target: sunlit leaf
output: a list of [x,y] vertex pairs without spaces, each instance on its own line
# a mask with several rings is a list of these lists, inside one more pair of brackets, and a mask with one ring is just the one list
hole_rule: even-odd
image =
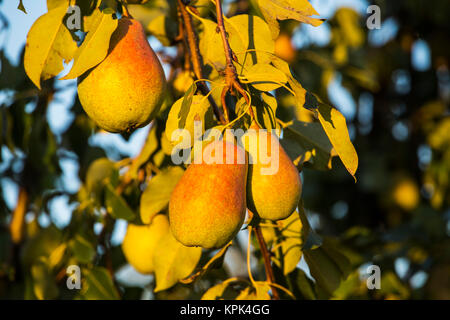
[[[256,16],[241,14],[243,15],[237,15],[225,20],[225,26],[228,36],[228,41],[240,64],[246,66],[250,66],[257,63],[266,63],[270,61],[270,57],[268,53],[274,53],[274,42],[270,36],[270,31],[268,25],[260,18]],[[206,62],[216,67],[216,69],[221,70],[225,68],[226,62],[223,45],[220,33],[217,33],[217,24],[207,19],[201,19],[204,29],[200,39],[200,50]],[[238,72],[240,73],[241,67],[237,63]]]
[[[186,103],[185,100],[190,99],[189,96],[180,99],[175,102],[170,111],[167,119],[165,132],[167,138],[173,145],[177,145],[177,148],[181,149],[190,148],[193,144],[194,139],[198,139],[204,132],[205,128],[209,127],[213,122],[213,112],[211,107],[207,98],[201,95],[194,95],[191,99],[191,103]],[[186,129],[190,136],[184,139],[184,136],[178,136],[174,135],[178,129]]]
[[184,170],[180,167],[169,167],[152,178],[149,182],[141,197],[140,210],[141,221],[146,224],[150,223],[154,216],[167,207],[172,192],[184,172]]
[[258,0],[259,7],[263,15],[270,27],[273,40],[279,35],[279,25],[277,20],[284,20],[291,19],[316,26],[322,24],[323,20],[316,18],[312,18],[313,15],[319,15],[316,11],[308,1],[309,0]]
[[182,279],[180,282],[187,284],[191,283],[208,272],[210,270],[221,266],[225,257],[225,255],[229,247],[231,246],[232,242],[229,242],[229,243],[218,251],[201,269],[192,275],[185,279]]
[[[28,34],[24,58],[24,66],[27,74],[34,84],[40,89],[41,87],[41,78],[45,80],[56,75],[63,70],[63,59],[71,60],[76,48],[76,44],[71,37],[69,32],[62,22],[67,10],[67,4],[51,10],[37,19],[31,28]],[[46,29],[46,33],[41,31]]]
[[319,120],[323,127],[333,146],[347,170],[356,180],[355,175],[358,165],[358,156],[349,136],[345,117],[336,109],[320,102],[317,113]]
[[283,84],[287,82],[287,76],[283,72],[269,64],[258,63],[245,70],[244,75],[248,81],[252,84],[253,87],[261,91],[272,91],[277,89]]
[[165,290],[175,285],[180,280],[185,278],[190,275],[198,263],[199,262],[202,251],[201,247],[187,247],[183,245],[174,238],[171,232],[169,232],[160,239],[160,244],[158,248],[158,253],[154,255],[153,260],[155,270],[156,284],[155,292]]
[[69,73],[61,79],[72,79],[78,77],[88,70],[94,67],[104,60],[108,53],[111,35],[116,29],[118,24],[118,20],[113,18],[112,14],[105,14],[98,9],[96,9],[93,14],[89,29],[87,35],[82,44],[77,50],[74,55],[74,63]]

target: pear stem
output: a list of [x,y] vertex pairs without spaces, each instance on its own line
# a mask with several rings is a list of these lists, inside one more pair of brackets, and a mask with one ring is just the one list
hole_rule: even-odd
[[[185,35],[184,35],[187,39],[187,45],[185,42],[185,45],[189,51],[195,77],[199,80],[204,79],[203,75],[202,66],[203,63],[198,44],[198,39],[194,29],[192,19],[181,0],[177,0],[181,15],[182,21],[185,27],[180,30],[185,31]],[[227,123],[225,119],[211,95],[209,94],[209,90],[204,82],[199,82],[199,88],[203,95],[208,96],[208,99],[212,107],[217,120],[223,124]]]
[[[275,283],[275,279],[273,271],[271,264],[270,254],[267,248],[261,229],[259,226],[255,226],[254,228],[257,240],[259,244],[263,258],[268,283],[270,284],[274,284]],[[271,286],[274,300],[279,300],[280,298],[277,289],[273,286]]]
[[[248,94],[244,89],[239,81],[237,71],[233,61],[237,59],[232,50],[228,41],[227,35],[224,23],[224,20],[221,2],[220,0],[215,0],[216,7],[216,11],[218,27],[217,27],[220,32],[225,53],[226,61],[226,67],[225,71],[226,81],[227,86],[224,89],[222,96],[226,95],[226,91],[230,91],[234,88],[243,96],[247,104],[250,105],[250,102]],[[254,114],[251,105],[249,109],[249,114],[253,120],[254,118]],[[228,114],[227,106],[224,103],[223,107],[226,114]],[[225,99],[223,97],[222,102],[225,103]]]

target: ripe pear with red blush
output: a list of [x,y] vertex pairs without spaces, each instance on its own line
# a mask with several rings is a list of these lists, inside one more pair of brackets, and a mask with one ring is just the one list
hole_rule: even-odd
[[249,169],[247,187],[247,203],[248,209],[263,219],[276,220],[284,219],[290,216],[295,210],[301,197],[302,185],[299,173],[297,169],[279,142],[278,137],[273,133],[266,130],[262,130],[254,121],[247,134],[250,139],[243,137],[243,144],[245,148],[249,153]]
[[111,36],[108,54],[102,62],[78,78],[78,94],[81,104],[88,115],[104,130],[115,133],[124,132],[129,132],[137,128],[147,125],[158,113],[163,100],[166,83],[165,76],[160,62],[148,42],[142,24],[128,16],[123,16],[118,22],[117,28]]
[[169,217],[171,230],[175,238],[186,246],[198,246],[209,249],[222,247],[234,238],[240,229],[244,221],[246,210],[247,161],[245,151],[236,143],[223,140],[217,140],[205,146],[202,155],[194,156],[194,162],[190,164],[172,193],[169,204]]

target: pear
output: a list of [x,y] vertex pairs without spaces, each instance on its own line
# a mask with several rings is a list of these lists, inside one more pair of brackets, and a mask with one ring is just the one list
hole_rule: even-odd
[[198,246],[209,249],[222,247],[232,240],[240,229],[244,221],[246,210],[246,199],[245,195],[247,176],[247,161],[245,151],[235,143],[222,140],[217,140],[210,143],[204,148],[203,155],[194,156],[194,162],[190,164],[173,191],[169,203],[169,217],[171,230],[175,238],[186,246]]
[[153,218],[152,223],[148,225],[142,225],[128,224],[127,230],[122,245],[122,250],[128,262],[138,271],[143,274],[149,274],[154,272],[153,255],[159,244],[159,240],[166,234],[169,232],[169,224],[167,216],[162,214],[159,214]]
[[161,106],[165,89],[166,82],[161,63],[147,41],[142,25],[137,21],[125,15],[118,22],[117,29],[112,33],[108,54],[102,62],[82,75],[78,80],[78,94],[81,104],[88,115],[103,129],[110,132],[129,132],[135,129],[146,125],[155,117]]
[[[299,173],[297,169],[279,142],[278,137],[273,133],[266,130],[262,131],[256,123],[253,122],[248,133],[242,137],[242,142],[245,148],[249,153],[249,167],[247,187],[247,203],[248,209],[263,219],[276,220],[284,219],[290,216],[295,210],[301,197],[302,185]],[[250,139],[244,137],[248,135]]]
[[291,38],[288,33],[281,33],[278,37],[275,42],[275,55],[289,63],[291,63],[295,61],[296,53],[295,49],[292,43]]

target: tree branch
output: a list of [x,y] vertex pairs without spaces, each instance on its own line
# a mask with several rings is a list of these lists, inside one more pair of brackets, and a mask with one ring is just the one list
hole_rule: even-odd
[[[271,284],[275,283],[275,279],[272,267],[271,268],[270,254],[268,251],[263,235],[259,226],[255,226],[257,227],[254,227],[255,232],[261,251],[264,260],[264,264],[267,278],[267,281]],[[279,301],[279,295],[277,289],[273,286],[271,286],[274,299]]]
[[[181,15],[184,26],[183,30],[187,39],[187,45],[188,47],[195,76],[198,80],[204,79],[202,68],[203,63],[198,44],[198,39],[194,29],[192,19],[181,0],[177,0]],[[227,124],[225,119],[211,95],[209,95],[209,89],[203,81],[199,83],[199,88],[203,95],[208,96],[208,99],[212,107],[217,120],[223,124]]]
[[23,237],[24,229],[25,215],[27,207],[28,201],[28,193],[24,187],[20,187],[18,199],[16,207],[13,212],[10,227],[11,238],[14,244],[18,244],[22,241]]
[[[225,53],[226,61],[226,67],[225,72],[227,88],[230,92],[232,88],[237,90],[244,98],[247,104],[250,105],[250,100],[247,93],[242,86],[238,78],[237,71],[233,61],[234,54],[229,44],[225,27],[224,23],[223,14],[222,8],[220,0],[215,0],[218,27],[218,31],[220,32]],[[254,118],[254,114],[251,105],[249,108],[249,114],[253,120]],[[227,109],[226,105],[224,105],[224,109]]]

